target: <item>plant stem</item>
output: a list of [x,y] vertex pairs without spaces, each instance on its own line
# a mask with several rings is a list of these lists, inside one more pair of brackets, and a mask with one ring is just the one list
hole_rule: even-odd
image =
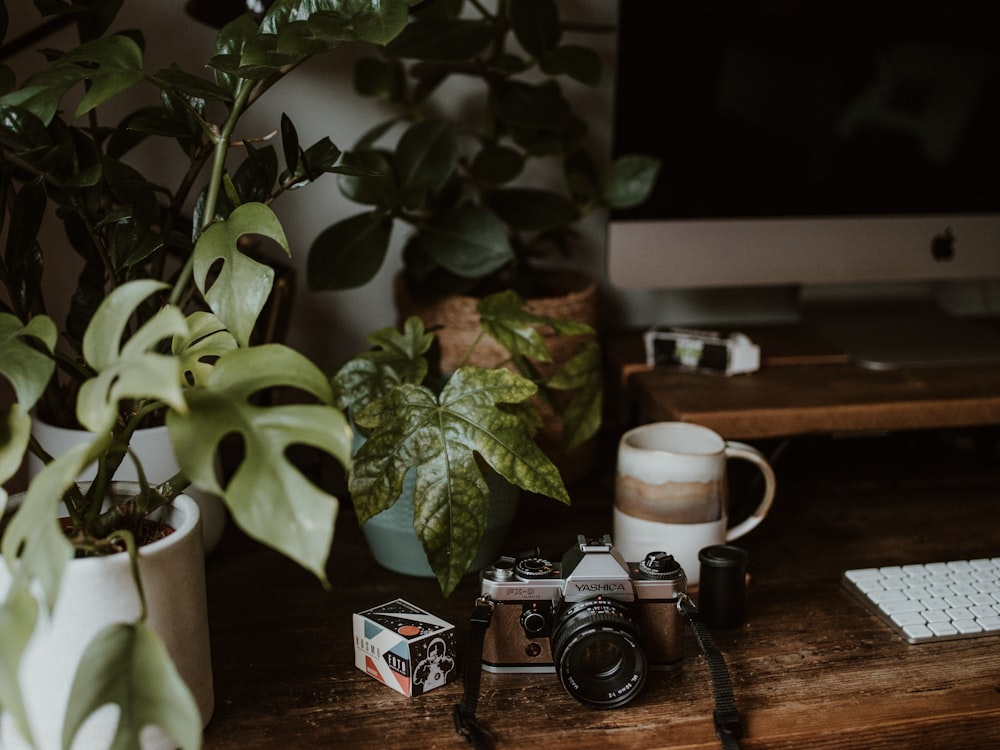
[[145,622],[148,614],[147,606],[138,563],[138,552],[134,536],[132,533],[126,530],[120,530],[115,533],[112,539],[117,539],[124,542],[129,556],[130,566],[133,579],[135,583],[141,610],[138,619],[139,622]]
[[[240,84],[231,108],[218,134],[213,136],[215,140],[212,158],[211,170],[207,187],[201,231],[208,227],[214,220],[225,169],[225,164],[231,137],[236,125],[247,105],[254,88],[253,84],[244,79]],[[170,303],[177,305],[190,281],[193,271],[193,253],[187,259],[171,294]]]

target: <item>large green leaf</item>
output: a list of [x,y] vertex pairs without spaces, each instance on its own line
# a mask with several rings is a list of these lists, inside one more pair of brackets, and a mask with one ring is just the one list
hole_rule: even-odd
[[566,503],[570,501],[557,469],[539,449],[519,418],[496,406],[500,404],[518,404],[530,398],[537,390],[531,382],[509,371],[465,367],[454,373],[439,396],[423,386],[403,385],[359,412],[355,420],[368,431],[368,439],[358,451],[350,479],[351,492],[361,523],[392,505],[399,497],[406,472],[415,467],[416,476],[414,525],[445,595],[451,592],[471,564],[487,524],[489,493],[477,460],[477,455],[510,482],[527,491],[546,495]]
[[[187,389],[188,413],[168,412],[167,424],[180,468],[200,487],[223,497],[237,524],[253,537],[297,561],[325,582],[325,563],[331,543],[337,508],[337,499],[316,488],[289,459],[287,452],[294,445],[308,445],[327,452],[347,467],[351,459],[351,432],[342,413],[330,405],[333,391],[325,375],[300,354],[284,346],[273,344],[228,352],[220,357],[203,387]],[[227,487],[220,487],[215,471],[215,462],[222,440],[235,437],[242,442],[243,455]],[[265,405],[254,404],[251,397],[276,386],[312,395],[321,403]]]
[[188,318],[188,331],[186,336],[175,337],[172,343],[172,353],[180,358],[183,381],[191,385],[203,385],[212,369],[217,358],[227,352],[238,348],[238,344],[233,336],[213,314],[199,311],[191,314]]
[[546,390],[562,391],[568,394],[560,405],[559,412],[563,422],[562,444],[565,450],[572,450],[593,436],[600,427],[603,408],[603,388],[601,356],[593,328],[585,323],[533,314],[524,309],[524,301],[511,289],[481,299],[477,304],[483,329],[509,351],[521,371],[534,373],[533,367],[524,362],[524,358],[539,362],[552,362],[547,342],[539,330],[543,327],[561,337],[574,336],[582,337],[572,357],[561,363],[555,371],[540,381]]
[[0,515],[2,515],[6,502],[7,494],[2,485],[15,475],[21,465],[30,438],[32,419],[18,404],[14,404],[9,410],[0,410]]
[[[16,316],[6,313],[0,313],[0,374],[8,380],[13,388],[18,402],[25,413],[33,407],[42,394],[54,371],[55,361],[51,355],[55,347],[58,334],[54,322],[46,316],[35,316],[25,326]],[[29,339],[43,346],[43,350],[25,340]]]
[[605,200],[609,207],[622,209],[634,207],[643,203],[652,191],[658,177],[661,163],[659,159],[641,155],[626,155],[620,157],[613,163],[603,191]]
[[[261,235],[274,241],[290,254],[288,243],[279,220],[265,204],[247,203],[236,208],[227,219],[213,223],[201,234],[194,248],[194,277],[197,285],[212,309],[242,346],[247,346],[256,321],[268,299],[273,285],[274,273],[272,268],[249,257],[240,251],[240,238],[246,235]],[[216,276],[211,276],[220,260],[221,266]]]
[[83,341],[83,355],[98,374],[81,385],[77,401],[77,418],[84,427],[98,433],[110,430],[117,418],[120,400],[155,398],[178,410],[186,409],[182,386],[180,360],[157,351],[163,341],[188,334],[186,320],[178,307],[164,306],[123,343],[124,333],[137,307],[165,285],[155,280],[145,279],[134,281],[117,288],[101,303],[85,333]]
[[145,75],[142,50],[134,40],[124,35],[115,35],[85,43],[58,60],[58,65],[73,65],[81,69],[81,76],[89,85],[75,112],[75,117],[79,117],[141,81]]
[[507,188],[493,192],[489,199],[490,205],[501,219],[517,229],[527,231],[539,231],[564,226],[576,222],[581,216],[580,211],[574,203],[563,195],[552,191],[529,188]]
[[144,76],[142,51],[132,38],[122,35],[115,35],[86,42],[58,59],[48,69],[27,79],[21,88],[1,98],[0,103],[20,106],[29,110],[48,125],[56,113],[62,98],[75,84],[86,81],[88,86],[75,111],[76,118],[138,83]]
[[396,173],[401,191],[427,190],[433,193],[440,191],[452,176],[458,163],[458,141],[455,123],[446,119],[420,121],[407,129],[400,139],[395,156]]
[[523,299],[512,290],[506,290],[479,300],[477,307],[483,329],[515,357],[523,356],[542,362],[551,362],[552,358],[539,328],[543,326],[550,328],[559,336],[594,335],[593,328],[584,323],[534,314],[525,309]]
[[603,382],[600,374],[602,365],[600,347],[594,339],[581,342],[578,350],[545,384],[547,388],[568,392],[571,396],[562,411],[563,429],[562,443],[565,450],[570,451],[582,444],[596,434],[600,427],[603,410]]
[[168,68],[159,71],[152,76],[153,81],[165,89],[171,92],[182,100],[198,99],[227,102],[231,102],[231,94],[226,89],[207,79],[193,75],[182,70],[175,64],[171,64]]
[[375,211],[355,215],[339,221],[322,231],[310,246],[307,263],[307,277],[310,289],[332,291],[362,286],[373,278],[381,267],[388,251],[392,230],[392,220]]
[[434,334],[426,332],[420,317],[411,316],[405,321],[403,333],[392,327],[382,328],[368,335],[367,339],[372,346],[370,350],[347,362],[337,373],[332,381],[337,394],[337,404],[354,412],[384,395],[392,388],[404,382],[414,384],[421,384],[427,375],[429,367],[426,356],[434,341]]
[[127,750],[140,747],[140,732],[146,726],[158,726],[183,750],[198,750],[201,746],[202,719],[197,705],[190,691],[173,664],[165,646],[159,636],[144,623],[119,623],[107,627],[96,635],[85,651],[74,678],[63,727],[62,747],[68,750],[81,725],[96,710],[107,704],[117,705],[120,709],[119,720],[110,750]]
[[554,0],[510,0],[510,21],[515,36],[523,48],[535,57],[540,57],[555,47],[561,35],[558,10]]
[[491,210],[472,204],[464,204],[455,209],[434,217],[421,228],[419,239],[422,250],[440,266],[461,278],[481,278],[500,269],[514,258],[505,226]]
[[333,49],[333,42],[356,38],[375,44],[385,44],[395,37],[406,25],[409,13],[407,0],[280,0],[273,4],[261,22],[261,31],[266,34],[280,34],[284,38],[289,29],[297,32],[299,27],[328,27],[323,36],[328,42],[327,49]]
[[559,132],[571,121],[572,111],[557,82],[549,80],[535,85],[517,81],[504,81],[496,85],[493,90],[498,117],[512,127],[532,128]]
[[552,50],[545,55],[540,62],[540,69],[548,75],[567,75],[576,80],[587,85],[595,87],[599,85],[601,77],[602,65],[600,57],[592,48],[579,45],[565,45]]
[[0,541],[0,548],[7,566],[17,580],[36,581],[40,584],[45,603],[50,610],[55,604],[66,563],[73,557],[73,547],[55,521],[57,503],[80,474],[112,441],[109,433],[72,447],[45,466],[33,479],[19,509],[13,516]]
[[389,156],[380,150],[366,148],[347,152],[341,164],[355,168],[357,174],[346,174],[338,177],[338,187],[343,195],[350,200],[364,205],[381,206],[391,206],[397,200],[396,180]]

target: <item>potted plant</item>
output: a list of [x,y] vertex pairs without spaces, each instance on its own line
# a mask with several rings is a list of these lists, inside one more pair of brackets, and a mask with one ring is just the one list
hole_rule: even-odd
[[[445,595],[449,595],[470,566],[489,562],[498,554],[504,528],[516,509],[516,487],[568,503],[569,498],[559,471],[531,437],[540,420],[530,400],[538,388],[531,379],[505,368],[482,368],[463,364],[447,375],[429,365],[436,333],[427,331],[418,317],[411,316],[400,331],[389,327],[369,336],[373,348],[344,364],[332,379],[341,405],[348,410],[361,437],[349,476],[350,494],[371,546],[384,536],[390,552],[375,557],[391,568],[413,573],[425,562],[419,559],[421,548]],[[580,323],[533,315],[524,309],[524,302],[511,289],[479,300],[478,309],[484,334],[505,345],[510,360],[520,359],[529,354],[539,360],[551,360],[539,329],[543,326],[564,334],[582,334]],[[565,366],[549,376],[549,383],[574,377]],[[399,555],[409,544],[418,555],[415,563]],[[492,548],[480,549],[486,534],[492,534]],[[496,497],[506,487],[514,486],[514,496]]]
[[[482,3],[427,0],[414,7],[410,24],[388,45],[357,63],[354,81],[359,93],[388,103],[392,115],[369,130],[345,156],[345,162],[373,173],[341,176],[338,183],[344,196],[366,208],[332,225],[318,236],[309,251],[308,280],[313,289],[337,290],[364,284],[382,267],[395,226],[408,227],[396,297],[402,314],[418,313],[428,326],[442,325],[443,367],[453,367],[479,332],[474,315],[477,298],[503,289],[514,289],[535,313],[596,324],[597,283],[591,276],[564,268],[550,271],[545,261],[569,253],[576,239],[575,224],[596,209],[633,207],[647,198],[658,171],[658,160],[638,155],[619,158],[603,174],[586,148],[587,122],[574,111],[563,85],[598,86],[602,63],[595,50],[572,39],[609,30],[564,21],[555,0],[501,0],[488,6]],[[542,399],[560,422],[558,444],[564,452],[585,443],[581,421],[592,427],[600,423],[600,401],[588,400],[593,412],[584,412],[563,397]],[[483,343],[470,359],[477,364],[492,366],[502,357]],[[556,359],[575,357],[581,339],[573,340]]]
[[[285,170],[279,174],[274,149],[241,142],[245,156],[238,166],[230,157],[237,124],[248,106],[303,60],[354,39],[384,42],[406,22],[404,1],[277,0],[259,24],[244,15],[218,32],[209,79],[173,67],[151,74],[144,70],[142,40],[136,32],[106,33],[121,3],[107,2],[38,2],[49,12],[74,13],[83,42],[68,53],[50,53],[49,67],[13,88],[10,70],[1,75],[0,130],[6,245],[0,276],[7,293],[0,312],[0,373],[15,402],[0,413],[0,482],[9,481],[29,449],[48,462],[17,499],[0,489],[3,522],[0,532],[0,697],[5,745],[18,741],[67,748],[88,717],[103,712],[97,746],[140,747],[140,733],[147,724],[163,729],[163,738],[143,746],[197,748],[212,698],[196,700],[189,675],[180,674],[179,655],[152,626],[162,611],[179,608],[171,596],[162,601],[152,574],[160,549],[197,526],[197,513],[180,495],[189,484],[219,495],[242,530],[300,563],[323,582],[338,501],[309,481],[285,452],[292,445],[310,445],[349,465],[351,433],[326,376],[303,356],[280,344],[254,342],[253,329],[271,291],[275,271],[245,253],[244,237],[262,238],[288,253],[283,228],[268,204],[280,193],[335,169],[339,153],[328,139],[302,149],[287,117],[281,125]],[[103,594],[83,591],[77,571],[119,562],[111,578],[125,576],[129,602],[59,665],[58,687],[36,672],[41,641],[60,627],[68,597],[102,611]],[[35,237],[47,199],[54,201],[66,222],[70,245],[85,261],[64,338],[40,297],[42,267],[60,264],[60,257],[43,251]],[[139,467],[137,484],[125,489],[110,482],[140,424],[156,413],[164,420],[181,471],[163,482],[150,482]],[[165,190],[128,165],[126,154],[136,143],[157,136],[179,145],[189,164],[176,191]],[[58,457],[47,456],[31,436],[40,403],[63,399],[88,438]],[[93,110],[142,82],[154,84],[160,100],[113,127],[101,126]],[[225,482],[216,473],[216,458],[231,440],[237,444],[235,465]],[[204,584],[201,558],[176,585],[196,589]],[[167,537],[143,547],[143,532],[155,528]],[[87,466],[96,465],[93,482],[81,486],[76,480]],[[71,91],[83,88],[82,98],[66,113]],[[194,203],[193,220],[182,220],[187,203]],[[100,707],[118,703],[121,717]],[[176,527],[172,532],[159,524],[160,515]]]

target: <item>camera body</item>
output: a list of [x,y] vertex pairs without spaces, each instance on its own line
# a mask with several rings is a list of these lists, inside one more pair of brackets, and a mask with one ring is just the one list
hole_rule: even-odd
[[679,668],[683,655],[684,622],[677,603],[686,591],[686,577],[680,565],[666,552],[651,552],[640,562],[627,562],[613,546],[609,535],[594,541],[581,535],[557,565],[535,553],[501,557],[481,572],[481,595],[493,604],[493,614],[483,642],[483,669],[492,672],[555,672],[568,692],[583,702],[599,707],[614,707],[628,702],[641,690],[648,670]]

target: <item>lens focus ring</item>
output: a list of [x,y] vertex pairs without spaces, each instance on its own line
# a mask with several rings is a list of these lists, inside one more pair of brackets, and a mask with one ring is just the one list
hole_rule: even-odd
[[615,600],[595,599],[572,604],[560,616],[553,629],[551,640],[554,661],[560,681],[569,693],[582,702],[600,708],[610,708],[624,705],[639,693],[646,680],[647,663],[641,630],[632,610]]

